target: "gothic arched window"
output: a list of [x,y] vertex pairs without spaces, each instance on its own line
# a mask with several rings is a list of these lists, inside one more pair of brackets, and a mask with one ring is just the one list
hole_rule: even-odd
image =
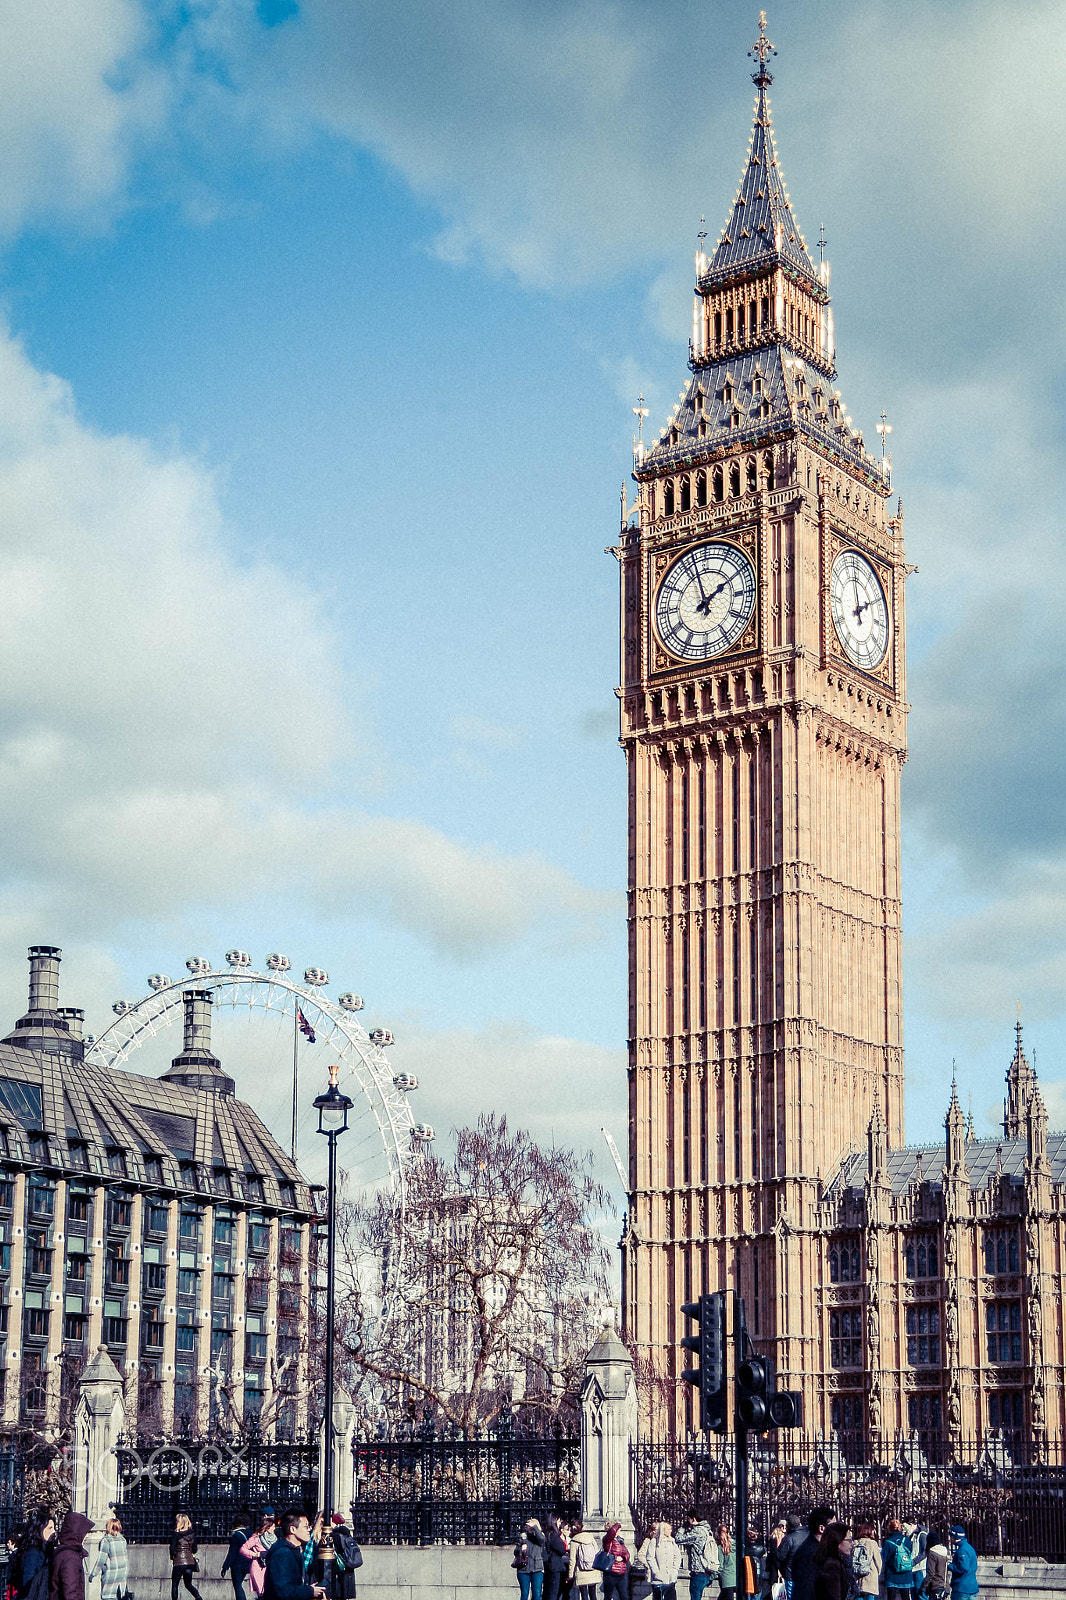
[[698,506],[705,506],[707,503],[707,484],[706,473],[703,469],[697,473],[696,482],[696,502]]
[[764,453],[763,462],[767,489],[772,491],[775,486],[774,456],[772,451],[768,451]]
[[908,1242],[905,1251],[905,1273],[908,1278],[913,1278],[915,1275],[915,1252],[913,1242]]
[[714,468],[712,481],[713,485],[713,493],[715,501],[721,501],[724,496],[724,488],[723,469],[719,466]]
[[664,515],[670,518],[674,513],[674,486],[672,482],[669,482],[664,485]]
[[748,457],[746,464],[746,472],[747,488],[749,492],[754,492],[758,487],[757,467],[755,457]]
[[730,466],[730,492],[733,497],[739,497],[741,490],[741,480],[739,463],[735,462]]
[[839,1263],[839,1256],[838,1252],[835,1248],[830,1250],[829,1255],[829,1267],[830,1281],[834,1283],[838,1282],[840,1278]]
[[840,1275],[841,1281],[850,1281],[850,1258],[848,1250],[845,1248],[840,1253]]
[[686,475],[681,479],[680,486],[680,508],[683,512],[691,509],[691,479]]

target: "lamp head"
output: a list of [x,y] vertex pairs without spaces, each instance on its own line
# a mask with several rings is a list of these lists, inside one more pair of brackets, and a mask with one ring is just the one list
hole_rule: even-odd
[[330,1083],[327,1091],[315,1099],[313,1103],[319,1114],[319,1133],[327,1135],[336,1135],[346,1131],[348,1124],[348,1114],[353,1102],[339,1090],[338,1083],[340,1068],[339,1063],[334,1063],[329,1070]]

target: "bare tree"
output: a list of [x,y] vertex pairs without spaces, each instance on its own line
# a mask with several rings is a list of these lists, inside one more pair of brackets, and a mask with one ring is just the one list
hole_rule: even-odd
[[[609,1250],[595,1217],[609,1206],[606,1192],[591,1174],[592,1157],[567,1149],[541,1148],[525,1130],[510,1131],[506,1118],[483,1114],[475,1127],[458,1131],[451,1159],[425,1152],[411,1168],[400,1272],[395,1212],[384,1196],[373,1203],[344,1202],[339,1219],[339,1255],[343,1294],[339,1294],[337,1334],[341,1374],[356,1401],[371,1411],[375,1397],[394,1414],[398,1406],[414,1419],[431,1417],[469,1431],[517,1403],[554,1416],[576,1401],[585,1355],[601,1326],[608,1299]],[[374,1313],[383,1293],[391,1309],[384,1328],[378,1328]]]

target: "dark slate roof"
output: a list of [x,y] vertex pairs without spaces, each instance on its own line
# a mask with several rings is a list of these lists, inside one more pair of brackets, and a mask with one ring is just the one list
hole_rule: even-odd
[[[139,1187],[146,1185],[145,1155],[161,1157],[164,1186],[187,1190],[179,1162],[194,1161],[198,1164],[197,1191],[210,1193],[214,1167],[226,1167],[233,1175],[233,1199],[243,1200],[241,1176],[250,1170],[263,1179],[264,1203],[279,1209],[312,1213],[313,1196],[301,1172],[250,1107],[229,1093],[194,1088],[86,1062],[81,1042],[42,1026],[33,1042],[0,1041],[0,1141],[11,1158],[30,1163],[29,1130],[39,1130],[49,1134],[50,1164],[77,1172],[67,1141],[83,1141],[88,1147],[88,1172],[116,1181],[108,1166],[107,1150],[116,1147],[125,1153],[126,1177]],[[280,1184],[292,1184],[296,1203],[284,1198]]]
[[[994,1178],[1002,1151],[1002,1173],[1018,1181],[1023,1180],[1027,1153],[1026,1139],[1016,1138],[996,1140],[969,1140],[965,1145],[967,1174],[973,1188],[983,1188]],[[905,1193],[916,1180],[920,1156],[923,1178],[940,1187],[945,1156],[944,1144],[929,1145],[888,1151],[887,1163],[889,1183],[895,1196]],[[865,1149],[845,1158],[828,1186],[830,1192],[863,1188],[868,1176],[868,1154]],[[1047,1139],[1047,1156],[1052,1182],[1059,1183],[1066,1181],[1066,1133],[1051,1133]]]
[[759,90],[747,159],[737,197],[707,268],[710,275],[756,262],[759,258],[776,256],[816,280],[818,276],[793,213],[778,160],[772,128],[769,99],[765,87]]
[[[824,453],[835,454],[843,463],[873,477],[881,487],[880,463],[866,450],[861,433],[847,424],[847,409],[824,373],[786,350],[782,344],[772,344],[699,368],[690,379],[658,442],[648,450],[636,476],[650,475],[676,460],[679,466],[697,452],[706,453],[721,445],[744,446],[766,435],[795,430],[811,439]],[[707,420],[707,435],[700,439],[698,429],[701,414]],[[706,398],[702,413],[696,407],[697,392],[702,390]],[[669,443],[669,429],[676,428],[679,436],[676,446]],[[741,412],[737,428],[731,424],[734,408]],[[733,389],[733,401],[723,398],[728,383]],[[762,393],[755,392],[755,379],[761,378]],[[763,416],[764,401],[769,409]]]

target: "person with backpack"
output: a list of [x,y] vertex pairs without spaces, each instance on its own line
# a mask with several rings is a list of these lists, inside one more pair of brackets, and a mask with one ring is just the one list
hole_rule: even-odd
[[684,1530],[676,1534],[676,1542],[687,1549],[689,1572],[689,1600],[700,1600],[706,1588],[719,1573],[719,1551],[709,1523],[704,1519],[698,1519],[694,1510],[688,1510],[684,1516]]
[[342,1513],[337,1512],[332,1515],[330,1537],[334,1552],[333,1573],[334,1586],[332,1600],[356,1600],[356,1585],[355,1572],[363,1563],[362,1551]]
[[878,1596],[882,1563],[881,1551],[874,1535],[874,1526],[868,1521],[860,1522],[851,1557],[852,1574],[855,1580],[855,1595]]
[[888,1523],[882,1551],[883,1581],[885,1585],[888,1600],[907,1600],[913,1593],[913,1548],[900,1520],[894,1518]]
[[594,1534],[585,1530],[579,1519],[573,1523],[570,1536],[568,1574],[575,1600],[589,1600],[595,1593],[600,1574],[594,1563],[599,1550],[599,1544]]

